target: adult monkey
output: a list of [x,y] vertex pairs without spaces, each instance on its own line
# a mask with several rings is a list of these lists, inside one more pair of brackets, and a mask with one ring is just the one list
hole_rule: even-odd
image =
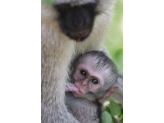
[[76,58],[79,54],[94,50],[101,50],[105,51],[105,48],[103,44],[103,41],[108,28],[111,17],[111,11],[113,7],[114,0],[55,0],[54,4],[48,5],[42,5],[41,10],[41,40],[42,38],[41,47],[42,55],[41,64],[42,69],[41,74],[41,103],[42,101],[41,108],[42,111],[41,116],[42,123],[78,123],[72,115],[68,113],[64,102],[66,82],[66,78],[68,77],[69,69],[69,65],[72,59]]

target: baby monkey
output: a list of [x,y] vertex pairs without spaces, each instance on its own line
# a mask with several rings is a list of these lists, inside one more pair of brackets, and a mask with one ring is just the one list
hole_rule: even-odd
[[66,104],[69,112],[72,113],[75,118],[81,123],[97,123],[101,122],[101,103],[102,103],[106,100],[118,90],[118,88],[116,84],[118,75],[114,64],[112,60],[107,57],[104,52],[98,51],[92,51],[81,55],[73,62],[72,69],[71,83],[69,82],[67,83],[66,90]]

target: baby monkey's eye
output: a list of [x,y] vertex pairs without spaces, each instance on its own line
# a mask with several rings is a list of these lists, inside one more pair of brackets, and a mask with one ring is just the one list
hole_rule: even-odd
[[86,72],[83,70],[80,71],[81,75],[86,76]]
[[94,84],[98,84],[98,80],[96,79],[92,79],[92,83]]

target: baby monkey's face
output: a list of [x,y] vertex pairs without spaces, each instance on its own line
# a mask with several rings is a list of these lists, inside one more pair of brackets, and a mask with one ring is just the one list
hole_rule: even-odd
[[100,65],[98,66],[97,62],[102,63],[99,61],[95,61],[97,60],[93,59],[86,57],[77,65],[73,74],[73,78],[74,82],[72,83],[67,83],[66,91],[72,91],[73,95],[76,97],[84,98],[91,101],[99,100],[99,102],[102,102],[107,99],[118,90],[118,86],[114,84],[117,76],[116,77],[116,73],[113,73],[112,70],[112,66],[110,66],[106,67],[105,64]]
[[72,91],[75,97],[80,97],[89,98],[90,100],[91,96],[93,99],[93,94],[102,88],[104,84],[104,78],[107,71],[102,71],[95,69],[95,66],[93,61],[89,59],[87,60],[86,60],[82,63],[77,66],[75,72],[73,74],[74,84],[69,83],[69,89],[72,89],[69,91]]
[[75,81],[74,80],[74,84],[78,89],[80,91],[77,91],[73,92],[74,96],[78,97],[81,96],[86,96],[84,95],[90,92],[94,93],[97,90],[102,86],[104,85],[103,75],[104,73],[93,69],[93,65],[90,64],[86,62],[82,64],[81,64],[78,66],[77,67],[74,74],[73,73],[73,77]]

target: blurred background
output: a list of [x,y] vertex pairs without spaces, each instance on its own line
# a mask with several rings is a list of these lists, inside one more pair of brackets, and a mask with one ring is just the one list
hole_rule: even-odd
[[[113,13],[112,19],[107,35],[106,34],[105,44],[109,52],[110,57],[111,56],[115,63],[120,74],[123,75],[123,0],[117,0]],[[123,123],[123,106],[118,104],[114,101],[110,99],[109,99],[104,103],[103,107],[102,120],[103,123]]]
[[123,73],[123,0],[117,0],[113,13],[112,19],[108,32],[106,36],[105,45],[106,45],[110,55],[113,59],[117,65],[118,69],[120,73]]

